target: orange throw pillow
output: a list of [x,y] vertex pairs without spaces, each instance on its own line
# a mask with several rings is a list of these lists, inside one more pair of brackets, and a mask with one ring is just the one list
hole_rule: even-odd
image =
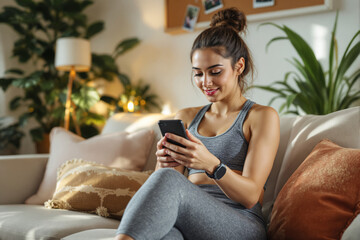
[[277,240],[286,239],[340,239],[344,231],[360,211],[360,149],[355,149],[343,148],[328,140],[323,140],[317,144],[310,154],[291,176],[286,183],[280,192],[275,201],[268,231],[268,238]]

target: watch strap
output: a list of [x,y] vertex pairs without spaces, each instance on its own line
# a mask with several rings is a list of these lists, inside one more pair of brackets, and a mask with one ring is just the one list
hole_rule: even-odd
[[205,171],[206,175],[210,178],[217,180],[219,180],[225,175],[226,171],[226,165],[222,163],[221,163],[215,168],[217,169],[215,169],[213,174],[210,174]]

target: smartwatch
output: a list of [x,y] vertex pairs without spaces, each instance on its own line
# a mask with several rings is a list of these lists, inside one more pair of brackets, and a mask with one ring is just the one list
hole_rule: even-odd
[[215,168],[217,169],[215,169],[213,174],[210,174],[205,171],[206,175],[210,178],[217,180],[219,180],[224,176],[226,172],[226,168],[225,164],[221,163]]

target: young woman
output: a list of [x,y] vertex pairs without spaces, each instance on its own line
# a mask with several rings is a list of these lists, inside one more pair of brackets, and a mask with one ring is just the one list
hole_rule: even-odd
[[[252,72],[253,66],[249,50],[239,34],[246,26],[245,14],[232,7],[219,12],[213,16],[210,28],[206,29],[196,38],[191,51],[191,58],[194,82],[210,102],[207,106],[183,109],[177,113],[176,117],[184,122],[189,140],[168,133],[157,143],[157,169],[135,195],[127,206],[115,239],[266,239],[265,223],[261,211],[261,203],[266,181],[270,173],[279,143],[279,118],[277,112],[270,107],[258,105],[244,97],[243,93],[246,85],[245,76]],[[169,143],[168,138],[183,144],[185,149]],[[189,171],[187,179],[183,174],[186,167]]]

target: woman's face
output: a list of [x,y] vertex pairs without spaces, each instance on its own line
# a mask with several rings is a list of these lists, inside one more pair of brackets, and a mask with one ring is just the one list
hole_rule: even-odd
[[241,68],[238,61],[235,65],[235,69],[232,68],[231,63],[231,59],[227,59],[218,54],[212,50],[208,48],[204,49],[199,49],[194,51],[192,58],[192,74],[195,82],[197,86],[204,94],[210,102],[214,102],[223,100],[233,96],[235,94],[239,94],[240,87],[237,80],[238,78],[239,67]]

